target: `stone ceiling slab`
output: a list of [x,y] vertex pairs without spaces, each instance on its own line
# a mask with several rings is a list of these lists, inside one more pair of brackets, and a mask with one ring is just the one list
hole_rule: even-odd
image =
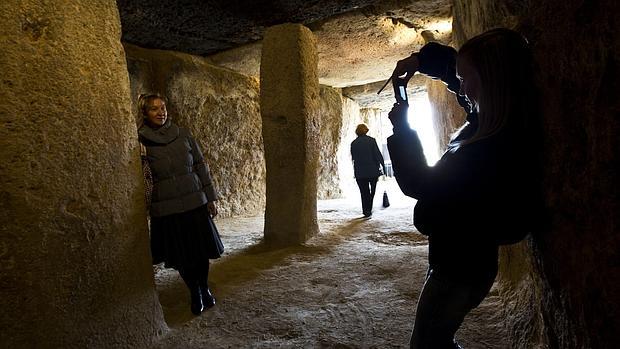
[[[276,1],[255,0],[231,1],[166,0],[154,2],[146,0],[117,0],[121,17],[124,41],[144,47],[178,51],[205,56],[213,63],[252,76],[258,76],[260,67],[261,38],[265,29],[273,25],[288,22],[303,23],[312,30],[318,40],[319,64],[319,79],[321,84],[339,88],[364,85],[386,80],[394,68],[396,61],[419,49],[424,43],[431,40],[450,44],[452,39],[451,0],[350,0]],[[379,97],[351,92],[360,100],[373,101]],[[355,91],[363,91],[370,88],[360,88]]]

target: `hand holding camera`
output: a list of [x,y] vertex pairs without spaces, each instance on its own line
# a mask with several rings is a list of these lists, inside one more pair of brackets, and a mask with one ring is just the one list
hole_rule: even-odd
[[408,97],[406,92],[406,88],[409,81],[418,69],[418,61],[417,54],[414,53],[409,57],[405,59],[398,61],[396,66],[392,74],[391,78],[395,95],[396,103],[401,104],[408,105]]
[[411,78],[418,69],[419,67],[419,62],[418,58],[417,53],[413,53],[412,55],[404,59],[398,61],[396,66],[392,74],[392,79],[399,79],[404,80],[405,86]]
[[419,64],[418,53],[413,53],[408,57],[398,61],[396,66],[391,76],[377,93],[379,94],[391,80],[394,88],[396,102],[388,115],[391,122],[395,129],[400,129],[408,126],[408,122],[407,118],[408,114],[408,98],[406,92],[406,87],[409,81],[418,70]]

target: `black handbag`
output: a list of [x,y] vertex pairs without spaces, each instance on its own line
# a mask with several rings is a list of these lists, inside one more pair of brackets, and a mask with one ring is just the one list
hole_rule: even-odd
[[390,204],[387,193],[388,192],[384,191],[383,198],[382,206],[385,208],[389,207],[390,205]]

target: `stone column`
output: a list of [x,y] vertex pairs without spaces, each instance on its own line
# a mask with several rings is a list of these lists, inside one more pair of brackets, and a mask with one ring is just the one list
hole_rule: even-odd
[[129,82],[123,49],[120,42],[121,30],[115,0],[20,0],[5,0],[0,3],[0,140],[0,310],[0,343],[7,348],[112,348],[147,347],[166,327],[154,288],[145,215],[144,194],[135,125],[130,108]]
[[448,91],[445,84],[438,80],[432,80],[428,79],[426,86],[428,92],[428,96],[431,107],[433,124],[438,140],[438,147],[437,151],[441,154],[445,151],[450,140],[455,131],[463,125],[465,121],[466,115],[463,108],[459,104],[454,93]]
[[265,238],[268,243],[283,244],[291,244],[302,243],[318,232],[316,205],[319,143],[318,145],[319,129],[318,123],[319,89],[317,67],[318,56],[314,36],[308,28],[297,24],[284,24],[269,28],[266,32],[263,40],[260,77],[262,126],[267,172],[266,187]]

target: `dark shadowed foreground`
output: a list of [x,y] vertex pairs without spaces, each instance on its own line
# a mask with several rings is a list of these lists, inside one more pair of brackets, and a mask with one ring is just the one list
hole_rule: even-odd
[[[193,317],[189,310],[187,289],[175,271],[156,268],[156,281],[160,299],[170,330],[156,348],[407,348],[416,302],[427,268],[427,240],[410,224],[414,200],[402,197],[392,181],[379,181],[373,216],[369,219],[362,219],[357,197],[349,200],[328,200],[319,202],[319,218],[321,233],[302,246],[279,249],[269,249],[262,245],[263,217],[221,219],[217,222],[227,249],[224,257],[212,263],[210,281],[218,303],[199,317]],[[464,348],[507,348],[506,337],[498,311],[500,303],[494,288],[482,305],[468,316],[456,336]],[[388,189],[392,206],[386,209],[380,208],[380,194]]]

